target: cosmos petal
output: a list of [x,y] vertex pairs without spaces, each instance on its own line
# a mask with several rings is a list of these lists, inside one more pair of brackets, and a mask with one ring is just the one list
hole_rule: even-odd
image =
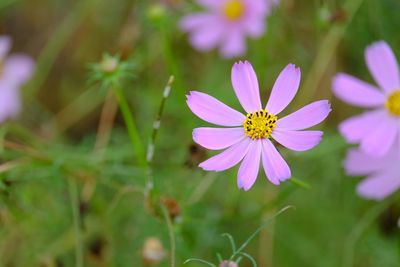
[[361,140],[360,147],[363,151],[369,155],[377,157],[381,157],[385,155],[390,149],[394,143],[397,136],[399,132],[399,127],[397,119],[390,117],[382,117],[381,121],[377,121],[372,127],[370,124],[369,134]]
[[371,85],[352,76],[343,73],[339,73],[334,77],[333,82],[333,91],[335,96],[347,103],[355,106],[364,107],[369,107],[367,108],[383,106],[386,98],[384,94],[377,88]]
[[233,88],[240,103],[247,113],[253,112],[261,109],[261,102],[260,98],[259,87],[257,77],[253,68],[251,64],[247,61],[243,62],[238,62],[233,65],[231,75],[231,79]]
[[229,107],[213,97],[207,94],[195,91],[191,91],[187,97],[187,103],[192,112],[200,118],[206,121],[217,125],[226,126],[241,126],[245,119],[245,116],[239,112]]
[[274,146],[269,139],[263,139],[262,142],[262,158],[263,166],[265,173],[267,177],[273,184],[278,185],[282,181],[289,179],[291,177],[291,173],[290,169],[288,165]]
[[277,129],[292,130],[302,130],[313,126],[320,123],[327,117],[331,110],[330,102],[326,100],[320,100],[322,101],[317,101],[310,104],[282,118],[277,121]]
[[193,130],[193,140],[198,144],[208,149],[217,150],[224,149],[235,144],[245,138],[244,130],[243,127],[233,128],[216,128],[200,127],[202,128],[197,128]]
[[388,159],[386,156],[377,158],[376,157],[372,157],[368,155],[359,149],[350,149],[347,154],[344,162],[344,166],[347,175],[357,176],[358,175],[366,175],[375,172],[388,166]]
[[238,171],[238,178],[237,182],[239,188],[243,188],[246,191],[250,189],[256,181],[259,170],[260,164],[262,145],[261,140],[255,140],[251,142],[248,151],[244,158]]
[[319,144],[321,140],[323,135],[323,131],[299,131],[279,130],[277,129],[272,132],[272,136],[277,142],[286,147],[292,150],[297,151],[303,151],[308,150],[314,147]]
[[384,41],[380,41],[372,44],[373,45],[368,46],[365,52],[365,59],[368,67],[373,77],[379,86],[387,93],[389,93],[400,88],[400,74],[398,64],[395,56],[392,50],[388,44]]
[[248,151],[251,140],[250,138],[246,138],[241,141],[230,147],[224,151],[218,154],[199,164],[199,168],[200,167],[207,171],[222,171],[230,168],[234,166],[240,162]]
[[381,200],[388,196],[400,188],[400,172],[398,171],[385,170],[385,171],[371,175],[361,182],[359,184],[357,187],[357,191],[359,195],[363,197],[377,200]]
[[266,106],[266,109],[270,112],[275,115],[279,114],[293,99],[296,94],[300,84],[301,75],[300,68],[298,68],[293,64],[288,64],[282,71],[278,77],[273,87],[270,97]]
[[353,144],[358,143],[370,133],[372,128],[376,127],[378,122],[384,119],[387,115],[387,111],[384,109],[377,109],[379,110],[368,111],[359,115],[350,118],[342,122],[339,126],[339,130],[341,134],[345,139],[348,143]]

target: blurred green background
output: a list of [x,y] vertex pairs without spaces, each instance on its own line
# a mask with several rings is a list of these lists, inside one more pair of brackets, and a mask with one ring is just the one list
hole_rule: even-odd
[[[0,204],[0,266],[77,266],[80,257],[85,266],[154,266],[143,261],[143,245],[148,237],[159,238],[167,254],[157,266],[169,266],[171,249],[167,226],[161,212],[154,207],[154,199],[167,204],[173,223],[173,230],[176,241],[176,266],[183,266],[183,261],[194,257],[217,263],[216,253],[229,258],[230,248],[228,241],[220,235],[227,232],[240,244],[267,219],[284,206],[291,205],[296,207],[285,212],[259,234],[245,250],[255,258],[259,267],[400,267],[400,239],[397,221],[400,215],[399,194],[380,202],[361,199],[355,194],[355,186],[360,179],[345,177],[341,165],[347,146],[336,130],[338,122],[360,111],[333,98],[331,92],[331,77],[340,70],[372,82],[364,62],[364,48],[373,41],[385,39],[400,59],[400,0],[301,1],[283,0],[268,19],[268,30],[262,38],[248,41],[248,52],[243,58],[252,62],[258,76],[264,104],[279,71],[290,62],[302,67],[302,83],[298,94],[286,113],[318,99],[328,98],[332,101],[333,111],[325,124],[317,127],[325,131],[325,136],[318,148],[302,153],[281,150],[292,169],[293,175],[307,185],[286,182],[278,187],[268,182],[261,171],[255,186],[248,192],[238,190],[236,184],[236,168],[220,173],[205,173],[196,165],[212,154],[193,144],[190,134],[193,128],[207,125],[191,113],[185,104],[185,94],[190,90],[199,90],[210,94],[235,108],[240,108],[230,85],[230,68],[237,59],[222,60],[216,52],[198,53],[187,43],[187,36],[179,31],[177,24],[182,15],[197,9],[192,1],[98,0],[0,0],[0,33],[11,36],[14,41],[13,51],[28,53],[38,62],[34,78],[23,89],[24,109],[18,119],[1,127]],[[151,140],[152,126],[157,114],[164,88],[171,74],[175,76],[171,94],[166,103],[161,125],[156,141],[152,168],[155,188],[150,198],[143,194],[148,170],[138,165],[120,112],[116,114],[109,140],[103,148],[95,147],[99,141],[98,126],[104,112],[113,114],[117,108],[109,90],[90,80],[89,64],[101,61],[103,53],[109,53],[134,64],[133,76],[123,80],[122,88],[127,98],[144,146]],[[244,259],[240,266],[253,266]],[[201,266],[191,263],[184,266]]]

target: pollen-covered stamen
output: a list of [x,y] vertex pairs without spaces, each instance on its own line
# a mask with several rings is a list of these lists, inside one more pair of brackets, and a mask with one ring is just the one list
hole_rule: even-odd
[[396,90],[388,97],[385,103],[385,106],[391,114],[396,116],[400,116],[400,90]]
[[229,0],[223,7],[223,11],[225,15],[229,20],[233,21],[237,20],[243,15],[244,11],[244,6],[242,2],[238,0]]
[[244,122],[243,123],[244,130],[246,135],[253,139],[258,139],[269,138],[273,130],[276,126],[277,116],[273,115],[266,110],[262,109],[261,110],[247,114]]

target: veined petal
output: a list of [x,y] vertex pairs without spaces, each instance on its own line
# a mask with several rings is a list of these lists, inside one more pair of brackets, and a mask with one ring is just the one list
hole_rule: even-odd
[[362,175],[366,175],[377,171],[385,168],[389,165],[388,160],[387,156],[378,158],[368,155],[359,149],[352,149],[347,152],[346,158],[344,162],[344,166],[347,175],[353,175],[351,176]]
[[273,131],[271,136],[278,142],[282,145],[292,150],[297,151],[303,151],[308,150],[314,147],[319,144],[321,140],[323,135],[323,131],[299,131],[279,130],[277,129]]
[[214,156],[203,162],[199,164],[199,168],[200,167],[207,171],[222,171],[230,168],[234,166],[240,162],[248,151],[251,140],[250,138],[246,138],[230,147],[221,153]]
[[208,149],[217,150],[224,149],[237,143],[246,137],[244,133],[243,127],[237,128],[216,128],[200,127],[202,128],[197,128],[193,130],[193,140],[198,144]]
[[300,84],[301,75],[300,68],[298,68],[293,64],[288,64],[283,70],[278,77],[273,87],[270,97],[266,106],[266,109],[270,112],[275,115],[279,114],[293,99],[296,94]]
[[331,106],[328,100],[322,100],[321,101],[317,101],[310,104],[282,118],[277,120],[277,129],[292,130],[302,130],[313,126],[320,123],[327,117],[331,110]]
[[377,88],[348,74],[340,73],[334,77],[333,82],[333,91],[336,97],[352,105],[363,107],[376,107],[383,106],[385,101],[385,95]]
[[392,171],[394,170],[388,170],[372,175],[368,177],[360,183],[357,187],[357,191],[359,195],[363,197],[372,199],[381,200],[388,196],[397,190],[400,186],[400,170]]
[[376,121],[375,124],[371,125],[370,126],[369,132],[367,136],[361,140],[360,147],[363,151],[369,155],[377,157],[381,157],[385,155],[390,149],[399,133],[399,127],[398,120],[394,118],[388,117],[383,117],[380,121]]
[[262,146],[261,140],[255,140],[250,143],[249,149],[244,158],[238,171],[238,178],[237,183],[239,188],[243,188],[246,191],[250,189],[253,185],[256,180],[259,171],[261,154]]
[[378,122],[385,118],[387,115],[387,111],[384,109],[377,109],[379,110],[369,111],[361,114],[350,118],[342,122],[339,126],[339,130],[341,134],[345,139],[349,143],[353,144],[358,143],[371,132],[372,128],[375,128]]
[[231,75],[231,79],[233,88],[240,103],[247,113],[253,112],[261,109],[261,103],[260,98],[259,87],[257,77],[253,68],[251,64],[247,61],[243,62],[238,62],[233,65]]
[[187,97],[187,103],[192,112],[200,118],[206,121],[217,125],[226,126],[241,126],[244,120],[245,120],[245,116],[239,112],[229,107],[213,97],[207,94],[195,91],[191,91]]
[[290,169],[288,165],[274,146],[269,139],[262,139],[262,158],[263,166],[265,173],[267,177],[273,184],[278,185],[282,181],[289,179],[291,177],[291,173]]
[[0,61],[3,61],[10,50],[11,48],[12,42],[11,38],[7,36],[1,35],[0,38]]
[[389,93],[400,88],[400,74],[398,64],[394,54],[392,50],[388,44],[384,41],[380,41],[372,44],[373,45],[368,46],[365,52],[365,59],[368,67],[373,77],[379,86],[387,93]]

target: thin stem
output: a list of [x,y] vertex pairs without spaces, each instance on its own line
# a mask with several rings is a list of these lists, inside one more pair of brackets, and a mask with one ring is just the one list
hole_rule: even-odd
[[83,20],[93,9],[91,8],[93,3],[98,0],[87,0],[85,1],[78,1],[73,10],[63,21],[59,27],[54,31],[50,40],[42,51],[37,62],[37,70],[33,81],[30,87],[30,94],[34,95],[40,88],[45,81],[59,53]]
[[349,267],[353,266],[354,259],[355,249],[356,244],[363,234],[383,211],[388,207],[395,201],[399,198],[391,198],[384,201],[378,203],[369,209],[364,215],[353,229],[346,240],[344,248],[343,267]]
[[[155,143],[158,131],[159,127],[160,129],[162,115],[164,110],[165,103],[170,93],[172,87],[171,87],[174,81],[174,76],[170,76],[170,77],[165,88],[164,89],[163,93],[163,97],[160,104],[156,119],[153,123],[153,129],[150,141],[148,145],[147,150],[146,158],[148,165],[150,166],[153,160],[154,155]],[[148,172],[146,184],[146,187],[147,191],[151,191],[154,185],[153,181],[153,177],[151,168],[149,166]]]
[[176,244],[173,226],[169,213],[166,207],[162,204],[161,205],[162,212],[168,228],[169,237],[170,241],[170,267],[175,267],[176,265]]
[[122,90],[118,84],[114,84],[113,89],[115,94],[121,111],[127,128],[132,147],[136,154],[138,161],[140,165],[146,167],[147,163],[145,159],[145,155],[142,143],[131,111],[125,96]]
[[346,23],[338,25],[336,24],[332,27],[323,40],[317,53],[316,59],[313,64],[310,71],[308,76],[304,83],[302,95],[297,100],[295,105],[299,103],[307,103],[310,98],[312,98],[316,91],[322,78],[325,73],[330,61],[331,61],[341,40],[345,33],[348,25],[351,23],[352,19],[364,0],[348,0],[344,5],[344,9],[348,15]]
[[69,180],[68,178],[69,186],[69,192],[72,211],[74,228],[75,240],[75,251],[76,261],[75,266],[78,267],[83,267],[83,247],[82,243],[81,222],[80,213],[78,208],[79,206],[79,196],[78,192],[77,183],[75,179],[71,178]]

